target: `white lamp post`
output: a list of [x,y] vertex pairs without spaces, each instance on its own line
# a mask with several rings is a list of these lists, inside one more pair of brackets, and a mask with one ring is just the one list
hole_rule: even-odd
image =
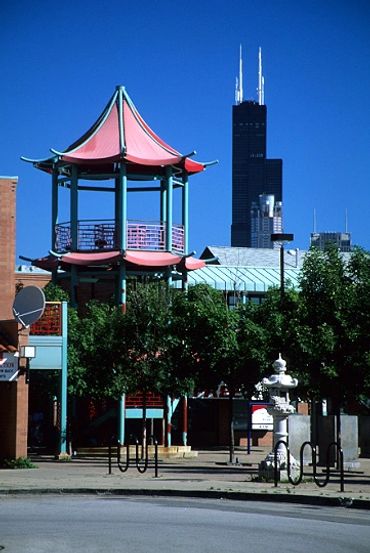
[[26,359],[26,383],[29,383],[30,360],[36,357],[36,346],[29,345],[25,345],[20,347],[20,357]]

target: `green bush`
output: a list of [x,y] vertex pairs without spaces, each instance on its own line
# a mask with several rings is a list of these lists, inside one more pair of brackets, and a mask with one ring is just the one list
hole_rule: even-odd
[[16,459],[5,459],[2,461],[2,465],[4,468],[13,469],[30,469],[37,468],[35,464],[28,458],[24,457],[20,457]]

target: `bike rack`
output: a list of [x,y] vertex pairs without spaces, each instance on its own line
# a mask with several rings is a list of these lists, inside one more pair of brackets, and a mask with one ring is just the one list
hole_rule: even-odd
[[339,454],[340,487],[340,491],[344,492],[344,461],[343,450],[337,442],[330,443],[327,449],[326,462],[326,475],[324,480],[319,480],[317,476],[317,454],[316,447],[309,440],[303,443],[300,449],[300,473],[297,479],[295,480],[291,477],[290,456],[290,449],[286,441],[280,440],[275,444],[274,451],[274,486],[277,487],[279,480],[279,474],[277,454],[279,445],[283,444],[285,446],[287,453],[287,475],[290,483],[295,486],[299,485],[302,481],[303,477],[303,454],[306,446],[310,446],[312,454],[313,478],[316,485],[323,488],[328,484],[331,475],[330,458],[330,451],[332,447],[336,447],[337,454]]
[[[148,446],[148,442],[146,442],[145,451],[145,456],[143,456],[143,446],[141,452],[142,454],[140,458],[139,453],[139,442],[136,436],[130,435],[128,442],[126,444],[126,457],[124,465],[121,462],[121,443],[115,442],[117,466],[122,473],[127,471],[130,466],[130,446],[134,441],[135,449],[135,465],[139,473],[144,474],[148,468],[149,464]],[[154,477],[158,478],[158,442],[153,434],[148,439],[153,439],[154,447],[154,469],[155,473]],[[112,475],[112,452],[114,444],[110,441],[108,449],[108,473]]]

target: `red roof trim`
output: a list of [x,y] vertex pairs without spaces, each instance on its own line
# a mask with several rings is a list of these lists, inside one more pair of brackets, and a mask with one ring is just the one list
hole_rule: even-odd
[[204,260],[188,257],[189,258],[185,258],[185,267],[188,271],[195,270],[202,268],[206,266],[206,264]]
[[124,258],[127,262],[134,265],[152,267],[164,267],[179,264],[182,258],[183,257],[167,252],[161,252],[139,251],[127,250],[125,253]]
[[147,159],[127,154],[125,157],[126,160],[137,164],[149,166],[162,166],[175,165],[179,163],[182,159],[182,157],[159,159],[155,160],[147,158]]
[[92,252],[88,253],[76,252],[67,253],[59,257],[52,255],[33,260],[32,264],[40,268],[50,271],[55,270],[59,266],[63,269],[69,265],[82,266],[97,266],[110,264],[124,260],[131,268],[136,267],[160,268],[173,266],[177,266],[181,270],[195,270],[203,267],[207,264],[203,260],[177,255],[170,252],[154,251],[128,250],[123,254],[117,250],[106,252]]
[[74,252],[63,255],[59,260],[63,263],[67,263],[71,265],[79,265],[83,266],[88,265],[102,265],[119,260],[123,257],[119,251],[111,251],[109,252],[102,252],[94,253],[96,252],[86,253]]

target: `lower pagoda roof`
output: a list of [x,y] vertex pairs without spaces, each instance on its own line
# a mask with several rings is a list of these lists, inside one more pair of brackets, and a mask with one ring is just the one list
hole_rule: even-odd
[[77,165],[82,173],[92,176],[104,173],[117,173],[117,162],[125,162],[129,176],[136,175],[165,174],[166,167],[171,167],[176,175],[184,170],[189,174],[195,174],[204,170],[206,166],[216,162],[204,163],[189,159],[195,152],[184,155],[161,139],[149,126],[143,119],[123,86],[117,86],[115,92],[100,116],[87,132],[63,151],[51,149],[53,155],[49,158],[37,160],[22,157],[22,159],[33,163],[35,167],[51,173],[56,165],[62,174],[69,174],[69,164]]
[[84,253],[80,252],[72,252],[59,255],[52,252],[47,256],[32,260],[32,265],[48,271],[52,271],[57,269],[68,270],[72,266],[79,266],[83,269],[94,267],[104,267],[122,262],[124,262],[128,270],[141,270],[145,269],[150,271],[174,266],[181,270],[185,270],[189,271],[198,269],[206,266],[206,260],[195,259],[190,256],[184,256],[175,254],[170,252],[156,251],[145,251],[127,250],[124,252],[117,250],[112,251]]

